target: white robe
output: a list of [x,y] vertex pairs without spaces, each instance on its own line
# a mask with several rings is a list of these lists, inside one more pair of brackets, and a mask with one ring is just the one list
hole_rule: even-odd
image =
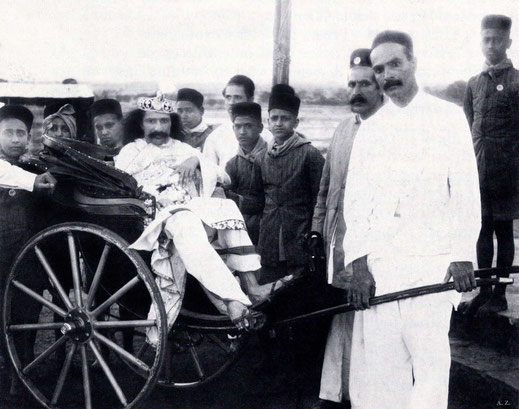
[[[214,248],[226,248],[253,245],[246,232],[244,220],[235,203],[231,200],[211,197],[217,182],[222,180],[215,166],[202,158],[199,151],[184,143],[172,139],[160,146],[146,143],[143,139],[139,139],[123,148],[115,160],[115,166],[132,174],[145,191],[155,196],[158,200],[167,199],[172,204],[159,212],[138,239],[130,247],[138,250],[153,251],[151,263],[152,271],[157,275],[157,279],[168,317],[168,325],[172,326],[179,313],[184,292],[186,271],[192,275],[199,281],[219,310],[225,314],[226,308],[223,301],[236,300],[246,305],[250,305],[250,300],[242,291],[238,282],[229,269],[241,271],[254,271],[260,269],[259,256],[254,254],[244,255],[229,255],[223,259],[217,254]],[[199,193],[193,180],[185,187],[178,184],[178,175],[174,174],[174,168],[187,159],[194,156],[199,157],[201,172],[201,188]],[[153,327],[147,334],[149,343],[154,344],[157,340],[157,335]],[[149,313],[149,318],[153,319],[156,313],[152,308]],[[163,231],[166,240],[158,239]],[[173,185],[162,191],[164,185]]]
[[[367,254],[369,267],[376,283],[376,295],[441,282],[444,278],[450,261],[475,261],[476,243],[480,228],[480,205],[478,175],[470,133],[462,111],[455,106],[419,91],[407,107],[401,108],[389,102],[372,118],[361,126],[356,136],[350,161],[344,203],[344,215],[347,229],[344,241],[345,265]],[[459,302],[459,294],[452,293],[428,296],[378,306],[356,313],[353,336],[350,388],[352,407],[370,409],[441,408],[447,405],[449,359],[448,334],[451,304]],[[420,323],[417,317],[423,318],[434,312],[434,318]],[[388,381],[401,378],[402,382]],[[416,344],[427,347],[417,349]]]

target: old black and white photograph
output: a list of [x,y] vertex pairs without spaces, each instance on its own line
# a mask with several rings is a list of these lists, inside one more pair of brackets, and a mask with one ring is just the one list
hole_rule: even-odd
[[0,26],[0,409],[519,409],[519,248],[519,118],[519,4],[515,0],[0,0],[2,19]]

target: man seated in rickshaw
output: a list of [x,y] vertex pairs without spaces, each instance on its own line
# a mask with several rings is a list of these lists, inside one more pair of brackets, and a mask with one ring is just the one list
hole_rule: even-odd
[[[259,256],[255,254],[240,211],[232,200],[214,197],[216,185],[228,181],[228,175],[216,166],[202,158],[200,152],[179,140],[182,134],[179,118],[173,111],[173,102],[160,96],[156,98],[139,98],[138,103],[139,109],[129,114],[127,121],[134,122],[142,136],[124,146],[115,160],[116,167],[132,175],[145,191],[155,196],[160,212],[132,247],[139,250],[154,251],[151,263],[154,273],[158,276],[168,316],[168,324],[172,324],[179,312],[184,290],[186,270],[200,282],[211,300],[221,312],[227,313],[239,328],[249,325],[247,314],[251,300],[256,301],[266,298],[275,284],[259,286],[254,275],[260,268]],[[220,257],[214,248],[233,248],[239,251]],[[246,283],[250,299],[241,289],[231,270]],[[149,339],[153,344],[153,338],[149,334]]]

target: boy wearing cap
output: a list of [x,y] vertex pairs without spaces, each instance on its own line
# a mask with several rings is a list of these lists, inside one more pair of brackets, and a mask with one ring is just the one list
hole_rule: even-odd
[[92,121],[92,125],[95,135],[96,143],[116,150],[118,153],[124,144],[123,141],[122,111],[120,103],[114,99],[102,99],[93,103],[89,108],[89,114]]
[[[48,173],[38,175],[25,171],[17,165],[19,157],[26,151],[34,115],[25,107],[20,105],[6,105],[0,109],[0,287],[3,288],[3,282],[6,278],[15,256],[20,249],[36,230],[37,215],[36,210],[36,204],[32,192],[45,193],[52,193],[57,181]],[[2,354],[1,358],[4,359],[4,348],[0,349]]]
[[203,102],[204,104],[204,97],[199,91],[189,88],[180,88],[177,94],[176,111],[180,118],[185,132],[185,138],[184,142],[197,149],[203,152],[205,142],[207,138],[215,128],[213,125],[207,125],[203,119],[204,111]]
[[257,245],[259,236],[259,225],[263,208],[263,203],[262,198],[258,198],[253,187],[254,161],[259,156],[267,149],[267,144],[260,135],[263,128],[260,105],[252,102],[241,102],[232,106],[232,115],[234,132],[239,145],[238,148],[238,154],[228,161],[225,169],[231,180],[231,184],[225,187],[227,197],[235,201],[240,209],[244,217],[249,235],[254,245]]
[[[519,72],[507,57],[507,49],[511,46],[510,31],[512,22],[509,17],[500,15],[489,15],[483,18],[481,26],[481,48],[486,60],[482,72],[469,80],[465,96],[464,108],[471,130],[478,165],[482,212],[482,224],[477,246],[478,268],[487,268],[492,266],[494,251],[493,236],[495,231],[497,239],[497,267],[508,267],[512,265],[514,258],[513,220],[519,218],[519,151],[518,147],[519,123]],[[491,286],[483,286],[478,296],[468,303],[464,303],[459,307],[467,314],[487,315],[508,309],[505,294],[506,286],[496,285],[493,291]]]
[[308,261],[308,255],[304,248],[304,237],[310,230],[313,211],[316,202],[324,159],[317,149],[302,135],[295,131],[299,121],[298,116],[300,101],[291,87],[284,89],[274,88],[269,100],[269,128],[274,138],[273,142],[269,144],[267,151],[256,160],[255,167],[255,186],[264,195],[265,201],[260,227],[258,246],[262,264],[261,282],[271,282],[290,274],[300,275]]
[[2,280],[5,276],[14,256],[21,246],[30,236],[33,229],[34,212],[31,206],[32,200],[30,192],[52,192],[56,184],[56,180],[48,173],[37,175],[24,170],[17,165],[19,157],[26,152],[33,119],[32,113],[22,105],[6,105],[0,109],[0,275]]

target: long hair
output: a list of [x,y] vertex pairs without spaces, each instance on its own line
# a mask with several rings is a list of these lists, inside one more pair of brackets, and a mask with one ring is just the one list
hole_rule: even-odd
[[[144,132],[142,127],[145,111],[138,109],[129,112],[123,121],[124,136],[123,141],[124,145],[144,137]],[[181,124],[180,117],[175,113],[170,113],[171,125],[170,135],[172,138],[183,142],[185,138],[183,128]]]

